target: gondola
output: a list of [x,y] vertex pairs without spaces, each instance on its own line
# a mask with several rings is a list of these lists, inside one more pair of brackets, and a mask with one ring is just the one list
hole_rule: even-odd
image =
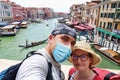
[[31,42],[29,45],[26,40],[26,44],[24,45],[22,44],[18,45],[19,47],[28,48],[35,46],[40,45],[46,42],[48,39],[46,39],[41,41],[35,42]]
[[120,66],[120,54],[112,50],[106,48],[106,50],[104,47],[104,50],[101,50],[102,46],[98,45],[99,44],[94,44],[94,48],[106,57],[116,64]]

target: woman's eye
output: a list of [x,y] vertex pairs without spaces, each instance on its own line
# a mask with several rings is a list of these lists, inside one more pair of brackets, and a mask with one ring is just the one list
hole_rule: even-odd
[[79,57],[76,55],[72,56],[76,59]]

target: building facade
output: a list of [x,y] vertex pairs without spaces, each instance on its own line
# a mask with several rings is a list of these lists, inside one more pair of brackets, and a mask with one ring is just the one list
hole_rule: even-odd
[[0,1],[0,21],[8,21],[8,22],[12,20],[13,14],[12,13],[12,9],[11,5],[3,1]]
[[98,28],[98,32],[99,36],[104,36],[104,38],[114,42],[117,40],[119,43],[120,39],[120,1],[118,0],[108,0],[110,1],[106,0],[103,0],[100,5],[101,9],[100,8],[100,13],[99,20],[100,18],[98,25],[99,23]]

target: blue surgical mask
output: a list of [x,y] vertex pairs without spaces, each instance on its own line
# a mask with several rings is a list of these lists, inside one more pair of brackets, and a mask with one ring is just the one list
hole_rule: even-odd
[[58,42],[57,43],[55,49],[53,51],[53,56],[56,61],[56,62],[60,63],[68,59],[71,53],[71,51],[70,47]]

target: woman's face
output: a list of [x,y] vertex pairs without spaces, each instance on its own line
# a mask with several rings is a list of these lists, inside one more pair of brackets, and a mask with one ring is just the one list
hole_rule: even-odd
[[84,50],[76,49],[78,50],[74,50],[71,56],[73,64],[76,68],[78,70],[82,72],[83,71],[88,70],[91,62],[91,59],[88,53],[89,52],[82,51]]

